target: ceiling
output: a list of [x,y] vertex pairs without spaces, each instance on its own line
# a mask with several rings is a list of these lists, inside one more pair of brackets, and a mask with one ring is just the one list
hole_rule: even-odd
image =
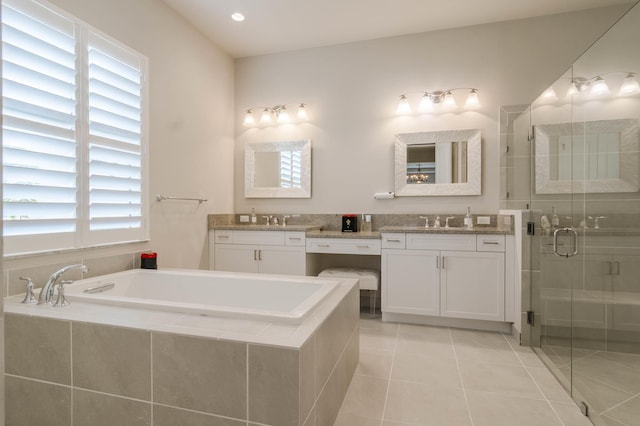
[[[575,11],[585,9],[631,3],[630,0],[162,0],[190,22],[215,43],[235,58],[273,53],[444,29]],[[243,22],[235,22],[229,16],[235,12],[242,12],[247,19]]]

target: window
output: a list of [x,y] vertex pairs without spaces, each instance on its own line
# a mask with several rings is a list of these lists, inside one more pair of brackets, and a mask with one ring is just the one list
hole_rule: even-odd
[[145,106],[147,61],[145,57],[96,31],[84,23],[48,5],[30,0],[7,0],[2,3],[3,67],[3,206],[5,254],[55,250],[148,239],[148,212],[146,182],[147,143]]
[[280,151],[280,188],[302,188],[302,151],[296,150]]

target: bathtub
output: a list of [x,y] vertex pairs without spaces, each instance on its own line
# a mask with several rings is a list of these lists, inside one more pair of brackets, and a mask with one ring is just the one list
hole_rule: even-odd
[[190,314],[252,319],[293,324],[301,324],[338,284],[335,280],[308,277],[278,276],[194,270],[151,270],[139,269],[105,275],[76,281],[65,288],[65,294],[71,302],[76,301],[185,313]]

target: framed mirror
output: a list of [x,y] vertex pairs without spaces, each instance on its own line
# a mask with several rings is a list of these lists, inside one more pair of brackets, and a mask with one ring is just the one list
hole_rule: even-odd
[[534,126],[535,136],[535,186],[537,194],[550,194],[580,192],[592,193],[637,192],[639,188],[640,146],[638,123],[636,119],[617,119],[580,122],[538,125]]
[[404,133],[395,135],[395,196],[432,196],[455,195],[481,195],[481,133],[479,129],[469,129],[428,132]]
[[247,143],[245,147],[245,198],[311,198],[311,140],[306,140],[252,143]]

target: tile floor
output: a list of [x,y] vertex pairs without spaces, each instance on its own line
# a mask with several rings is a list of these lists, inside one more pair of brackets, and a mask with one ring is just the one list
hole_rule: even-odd
[[529,347],[520,347],[512,337],[495,333],[403,324],[384,323],[379,320],[362,318],[360,324],[360,362],[334,426],[587,426],[592,425],[581,413],[565,391]]
[[[589,404],[590,410],[600,414],[600,423],[609,426],[636,426],[640,424],[640,355],[634,354],[583,349],[571,349],[565,346],[544,346],[543,351],[567,380],[573,379],[574,388]],[[573,355],[573,369],[571,369],[571,359]]]

